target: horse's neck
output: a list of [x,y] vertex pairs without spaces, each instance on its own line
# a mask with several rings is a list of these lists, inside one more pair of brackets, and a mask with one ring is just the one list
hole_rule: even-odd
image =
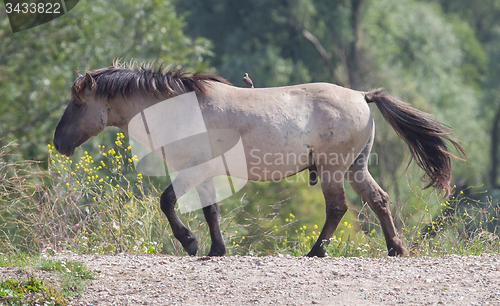
[[146,109],[151,106],[157,103],[169,98],[169,96],[165,95],[160,95],[157,97],[151,95],[141,94],[137,94],[133,96],[126,98],[119,97],[114,99],[115,100],[110,101],[111,110],[109,114],[108,121],[108,126],[115,126],[124,131],[128,133],[128,125],[132,118]]

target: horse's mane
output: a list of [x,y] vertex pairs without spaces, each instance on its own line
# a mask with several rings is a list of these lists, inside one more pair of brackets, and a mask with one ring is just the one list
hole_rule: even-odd
[[[194,91],[198,94],[204,94],[206,91],[206,82],[211,81],[218,82],[231,85],[228,81],[219,76],[213,75],[204,75],[198,72],[193,74],[188,73],[186,69],[176,67],[168,69],[161,65],[156,70],[153,63],[138,66],[136,63],[129,63],[128,68],[116,61],[110,67],[93,70],[88,72],[95,81],[95,85],[92,89],[96,96],[109,99],[113,99],[119,95],[126,98],[140,92],[156,96],[160,94],[176,95],[189,92]],[[74,97],[80,96],[85,89],[89,87],[84,75],[80,75],[73,84],[71,90]]]

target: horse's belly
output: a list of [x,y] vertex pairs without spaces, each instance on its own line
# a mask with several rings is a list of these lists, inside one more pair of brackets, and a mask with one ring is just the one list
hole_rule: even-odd
[[246,147],[245,151],[248,175],[248,180],[259,181],[264,181],[279,180],[293,175],[303,170],[312,165],[313,152],[309,149],[307,145],[299,145],[295,143],[291,145],[281,142],[275,142],[276,147],[270,148],[263,148],[259,146]]

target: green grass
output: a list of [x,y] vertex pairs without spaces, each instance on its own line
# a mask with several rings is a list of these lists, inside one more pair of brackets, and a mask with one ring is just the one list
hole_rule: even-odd
[[44,258],[40,258],[33,267],[37,269],[48,271],[55,271],[60,275],[61,281],[61,286],[60,286],[62,293],[66,296],[77,296],[83,293],[87,281],[94,278],[94,273],[88,270],[84,264],[78,261],[54,260]]
[[[88,280],[93,279],[94,275],[83,263],[75,261],[49,259],[43,256],[31,256],[24,254],[12,254],[8,255],[2,254],[0,257],[0,267],[16,267],[28,277],[16,279],[9,279],[0,283],[0,304],[13,305],[67,305],[68,302],[67,297],[77,296],[82,294]],[[32,270],[52,271],[59,280],[57,283],[36,277]]]
[[[100,147],[99,156],[90,156],[86,151],[82,156],[71,159],[58,155],[49,144],[48,149],[50,157],[48,171],[40,171],[34,164],[21,161],[0,163],[0,174],[4,188],[0,189],[0,252],[36,257],[40,254],[52,255],[67,252],[75,254],[114,254],[119,253],[150,254],[159,253],[185,256],[185,252],[173,236],[168,223],[159,206],[159,181],[149,181],[134,171],[130,148],[125,144],[123,134],[119,133],[114,146],[110,148]],[[484,252],[500,253],[498,238],[500,211],[498,201],[485,197],[481,200],[475,200],[458,192],[448,201],[440,202],[439,198],[417,194],[405,203],[394,203],[392,211],[402,241],[411,256],[438,256],[446,254],[476,255]],[[259,255],[290,254],[297,257],[307,254],[319,235],[322,224],[306,224],[303,217],[283,212],[287,199],[263,204],[253,199],[254,194],[226,199],[221,207],[221,226],[229,255]],[[349,204],[349,211],[339,225],[327,248],[328,256],[355,256],[378,257],[387,255],[384,237],[377,219],[366,203]],[[207,254],[210,247],[209,232],[201,210],[178,216],[191,230],[199,241],[199,256]],[[22,266],[23,258],[0,257],[0,266],[12,264]],[[65,269],[75,270],[73,282],[82,276],[71,263],[66,263]],[[0,160],[7,158],[9,147],[0,148]],[[65,292],[80,292],[80,284],[73,288],[64,288]],[[64,270],[63,266],[53,265],[53,271]],[[39,264],[49,270],[50,264]]]
[[[479,255],[483,253],[500,253],[500,239],[498,235],[500,228],[499,220],[500,208],[498,203],[489,198],[484,202],[465,197],[455,195],[435,207],[427,206],[419,213],[405,213],[405,207],[401,208],[394,213],[396,222],[400,224],[399,236],[408,252],[408,256],[440,256],[449,254],[464,255]],[[351,208],[356,211],[353,218],[340,224],[326,249],[329,256],[337,256],[351,257],[355,256],[370,257],[380,257],[387,256],[387,250],[385,240],[379,223],[373,212],[365,204],[361,209]],[[303,225],[294,231],[288,231],[288,238],[276,245],[282,252],[298,256],[305,255],[315,243],[319,234],[317,225],[307,227]],[[295,227],[301,225],[299,221]],[[463,194],[457,191],[458,195]]]
[[63,306],[68,304],[68,303],[65,297],[57,288],[41,279],[38,279],[32,275],[28,279],[12,280],[6,280],[0,283],[0,303],[3,304],[15,306],[20,305],[44,305]]

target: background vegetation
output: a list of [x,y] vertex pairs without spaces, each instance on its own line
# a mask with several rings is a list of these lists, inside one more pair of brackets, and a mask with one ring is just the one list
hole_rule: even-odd
[[[476,254],[482,251],[498,251],[498,191],[500,109],[498,86],[500,82],[500,0],[481,0],[471,7],[470,0],[294,0],[237,2],[228,0],[82,1],[66,15],[43,25],[13,34],[4,10],[0,10],[0,198],[0,252],[56,252],[67,250],[79,253],[105,253],[124,252],[184,254],[172,237],[165,218],[159,210],[158,196],[168,184],[168,180],[139,178],[129,162],[127,135],[118,135],[111,129],[83,145],[71,159],[62,158],[49,148],[55,127],[68,101],[76,70],[81,72],[110,65],[114,59],[163,62],[221,75],[237,86],[243,86],[242,76],[247,71],[257,87],[289,85],[307,82],[330,82],[360,90],[381,87],[451,126],[470,156],[465,162],[453,162],[453,179],[457,187],[453,198],[446,203],[430,190],[422,191],[421,172],[414,164],[405,172],[409,158],[403,144],[375,110],[377,133],[374,150],[379,162],[369,165],[374,177],[391,196],[391,207],[405,244],[413,255],[453,253]],[[324,223],[324,202],[319,186],[309,187],[301,174],[296,182],[266,183],[248,183],[245,188],[222,204],[224,233],[232,254],[266,254],[280,252],[304,255]],[[385,244],[375,216],[352,190],[347,188],[350,209],[336,235],[329,254],[377,256],[385,254]],[[200,211],[182,216],[203,243],[201,253],[207,253],[208,233]]]

